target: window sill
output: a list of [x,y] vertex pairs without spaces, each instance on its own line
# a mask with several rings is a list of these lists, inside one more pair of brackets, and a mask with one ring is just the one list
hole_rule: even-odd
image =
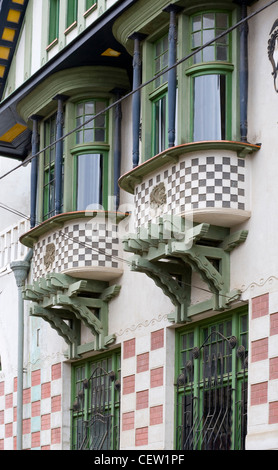
[[126,217],[128,216],[128,213],[109,211],[92,210],[90,211],[76,211],[68,212],[56,215],[46,220],[37,226],[33,228],[24,234],[20,238],[20,242],[25,246],[32,248],[35,243],[46,233],[51,229],[53,230],[57,229],[57,231],[61,230],[66,222],[71,220],[78,219],[87,218],[85,219],[97,217],[102,214],[109,219],[110,215],[117,224]]
[[56,38],[46,47],[46,51],[49,52],[54,46],[58,44],[58,38]]
[[229,71],[233,71],[234,69],[234,65],[230,63],[226,62],[214,61],[216,62],[206,62],[195,64],[189,67],[186,71],[186,75],[191,75],[200,72],[208,71],[212,70],[214,71],[218,70]]
[[157,155],[147,160],[125,174],[119,179],[119,186],[124,190],[134,195],[134,190],[136,185],[141,182],[144,177],[149,174],[165,165],[170,164],[174,162],[178,162],[181,155],[185,153],[190,153],[213,149],[220,150],[219,149],[237,151],[238,157],[242,158],[246,155],[255,151],[257,151],[261,148],[261,144],[251,144],[242,142],[222,140],[224,141],[215,141],[193,142],[188,143],[169,148]]
[[91,151],[95,151],[94,152],[99,150],[102,151],[107,151],[110,149],[110,145],[106,143],[98,142],[91,142],[93,143],[88,143],[78,144],[70,150],[71,154],[77,154],[81,152]]
[[97,3],[96,3],[93,5],[83,14],[84,18],[87,18],[93,11],[97,9]]
[[66,35],[70,33],[71,31],[77,27],[77,21],[74,21],[71,25],[70,24],[64,32],[64,35]]

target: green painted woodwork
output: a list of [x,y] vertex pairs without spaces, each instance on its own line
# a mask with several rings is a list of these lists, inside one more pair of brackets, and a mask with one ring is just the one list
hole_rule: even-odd
[[209,141],[207,142],[193,142],[176,146],[168,149],[153,157],[121,176],[119,183],[120,187],[129,193],[134,194],[135,186],[141,183],[146,176],[157,170],[160,170],[162,166],[170,165],[174,162],[178,162],[181,156],[187,153],[198,152],[205,150],[231,150],[237,153],[240,158],[259,150],[261,146],[259,144],[255,145],[241,142],[227,141]]
[[113,223],[117,224],[126,217],[128,216],[128,213],[117,212],[109,211],[101,211],[93,210],[91,211],[74,211],[56,215],[50,219],[45,221],[20,237],[20,242],[27,247],[32,248],[39,238],[52,231],[62,229],[66,222],[73,221],[79,219],[84,219],[89,220],[95,217],[103,216],[105,220],[113,221]]
[[81,344],[80,332],[81,324],[83,324],[91,331],[95,338],[94,343],[90,345],[90,349],[97,351],[106,349],[109,345],[114,343],[115,339],[115,335],[108,335],[108,302],[120,293],[120,286],[116,285],[110,286],[108,282],[77,279],[64,274],[50,273],[29,285],[24,288],[23,298],[32,302],[30,309],[30,315],[36,317],[40,317],[47,321],[51,326],[65,341],[69,346],[68,358],[79,358],[82,350],[84,352],[84,345]]
[[66,22],[67,27],[71,26],[77,19],[78,4],[78,0],[67,0],[67,24]]
[[[83,412],[83,421],[89,421],[92,411],[90,392],[88,388],[84,387],[84,382],[87,386],[89,382],[93,372],[97,369],[107,374],[114,373],[113,379],[111,382],[111,386],[107,392],[110,402],[106,401],[106,408],[108,413],[111,414],[111,432],[110,439],[111,449],[118,449],[120,429],[117,429],[117,425],[120,421],[119,417],[120,409],[120,390],[114,385],[121,380],[121,351],[118,349],[109,353],[99,354],[95,357],[76,362],[72,365],[71,382],[71,408],[72,412],[71,435],[71,449],[76,450],[77,443],[78,439],[77,434],[80,429],[79,427],[82,420],[82,410]],[[79,401],[84,392],[84,409],[80,410],[78,406],[75,406]],[[98,375],[100,382],[101,380],[101,375]]]
[[[248,307],[244,306],[229,312],[194,323],[178,329],[176,331],[175,368],[175,376],[176,380],[184,371],[187,361],[192,360],[192,352],[194,348],[201,348],[205,341],[213,331],[217,331],[227,338],[235,337],[237,340],[237,346],[241,346],[245,347],[245,358],[248,354]],[[219,383],[219,387],[226,386],[228,379],[232,386],[232,422],[231,445],[232,449],[238,449],[240,439],[238,435],[239,429],[239,418],[235,404],[242,398],[242,386],[244,378],[244,374],[242,368],[242,361],[237,353],[237,347],[232,350],[231,356],[230,369],[222,383]],[[175,418],[176,426],[181,426],[183,421],[182,415],[184,395],[193,393],[193,396],[200,401],[200,405],[199,410],[202,410],[202,378],[198,374],[198,367],[194,366],[194,383],[180,384],[177,388],[177,393],[175,401]],[[175,447],[177,450],[177,444],[175,441]],[[199,418],[195,416],[196,421]]]
[[49,32],[48,39],[50,45],[59,35],[59,16],[60,4],[60,0],[49,0]]
[[[140,228],[137,233],[128,235],[123,242],[124,250],[134,254],[130,261],[132,271],[142,272],[154,280],[157,286],[161,288],[164,294],[169,297],[176,309],[175,313],[169,315],[169,320],[175,323],[182,323],[190,321],[191,316],[210,309],[220,311],[230,307],[231,303],[239,298],[241,292],[237,290],[230,292],[230,257],[228,253],[246,240],[248,232],[243,230],[237,232],[230,235],[228,229],[226,230],[206,224],[200,224],[190,227],[186,223],[181,217],[173,216],[160,218],[158,224],[151,224],[146,228]],[[211,299],[191,306],[191,275],[194,270],[206,284],[212,295]]]
[[129,90],[130,86],[129,79],[126,70],[113,67],[113,73],[111,73],[111,67],[101,66],[84,66],[61,71],[53,74],[47,78],[34,89],[27,97],[22,99],[18,105],[18,111],[25,123],[34,113],[47,118],[56,108],[56,104],[53,98],[59,94],[65,95],[69,97],[69,102],[74,102],[87,98],[106,98],[108,99],[113,97],[111,90],[118,88]]
[[[53,98],[55,90],[67,96],[64,108],[64,133],[66,137],[63,142],[64,146],[64,188],[63,211],[68,212],[76,209],[76,161],[79,155],[87,153],[91,154],[100,153],[104,156],[102,205],[105,210],[114,209],[113,151],[114,145],[113,109],[106,111],[104,121],[101,115],[89,124],[84,131],[74,132],[76,125],[80,125],[92,118],[95,113],[99,113],[102,109],[108,106],[115,97],[111,92],[114,87],[128,89],[129,83],[126,71],[121,69],[113,69],[113,75],[110,67],[82,67],[68,71],[58,72],[47,79],[32,92],[27,99],[23,99],[19,105],[20,113],[27,122],[34,109],[38,109],[42,120],[40,126],[40,133],[41,139],[40,148],[42,149],[50,144],[50,138],[46,131],[49,121],[56,111],[57,102]],[[46,169],[42,153],[39,158],[38,195],[38,211],[37,218],[39,223],[52,215],[49,205],[50,178],[45,182]],[[89,127],[92,134],[90,142],[87,134]],[[89,112],[87,108],[91,105],[96,107]]]
[[91,7],[97,4],[97,0],[86,0],[86,10],[90,9]]

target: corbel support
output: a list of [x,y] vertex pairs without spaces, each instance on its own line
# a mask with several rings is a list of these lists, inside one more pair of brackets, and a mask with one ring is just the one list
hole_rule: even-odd
[[[52,273],[28,286],[24,290],[24,299],[33,302],[30,312],[31,316],[40,316],[51,325],[70,347],[69,358],[79,357],[78,352],[84,349],[84,345],[80,345],[80,324],[83,323],[90,329],[95,338],[93,345],[93,350],[100,350],[105,349],[115,341],[115,335],[108,335],[108,302],[120,293],[120,286],[117,285],[109,286],[107,282],[78,279],[73,278],[67,275],[56,273]],[[70,320],[71,325],[66,324],[64,320]]]
[[[219,311],[229,307],[232,302],[240,297],[240,291],[236,290],[229,292],[230,286],[230,252],[246,240],[248,232],[244,230],[231,234],[221,228],[213,227],[205,223],[186,227],[186,221],[178,217],[166,216],[156,225],[151,224],[147,227],[141,228],[136,234],[128,235],[123,242],[125,251],[136,254],[131,260],[131,270],[144,273],[154,280],[157,286],[161,288],[165,295],[169,297],[176,309],[175,315],[171,315],[171,321],[177,323],[189,321],[191,316],[202,311],[208,306],[214,310]],[[197,307],[191,305],[191,276],[192,270],[198,273],[200,277],[207,285],[212,297],[210,301],[201,302]],[[207,245],[207,240],[213,240],[212,246]],[[219,231],[219,238],[216,237]],[[177,261],[173,264],[173,259]],[[179,265],[179,270],[175,269]]]

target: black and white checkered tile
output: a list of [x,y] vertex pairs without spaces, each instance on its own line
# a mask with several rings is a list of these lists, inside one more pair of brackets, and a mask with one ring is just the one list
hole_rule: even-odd
[[[135,217],[137,226],[143,226],[156,217],[166,213],[170,213],[177,214],[186,211],[209,208],[227,208],[245,210],[246,206],[246,175],[245,160],[234,155],[228,156],[202,156],[194,158],[181,159],[178,163],[160,171],[145,180],[135,188]],[[150,195],[152,191],[159,183],[163,183],[165,188],[166,198],[166,203],[155,209],[150,205]]]
[[[33,277],[35,281],[49,272],[62,272],[72,268],[93,267],[119,268],[119,249],[118,226],[112,223],[99,223],[94,221],[88,223],[80,222],[76,222],[66,225],[63,229],[59,229],[39,240],[34,247],[33,270]],[[47,247],[51,244],[55,245],[54,256],[52,262],[46,262],[46,255]]]

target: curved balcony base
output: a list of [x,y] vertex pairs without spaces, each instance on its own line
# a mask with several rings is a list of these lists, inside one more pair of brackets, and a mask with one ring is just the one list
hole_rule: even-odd
[[110,211],[80,211],[60,214],[35,227],[20,238],[21,242],[25,245],[33,248],[34,253],[33,260],[33,280],[36,281],[50,273],[61,273],[84,279],[111,281],[121,276],[123,272],[122,261],[122,249],[119,238],[118,229],[118,224],[127,214]]
[[116,268],[102,267],[89,266],[87,267],[77,268],[73,268],[62,271],[63,274],[66,274],[72,277],[80,279],[93,280],[108,281],[112,281],[120,277],[123,273],[123,269]]
[[239,210],[234,209],[212,208],[207,208],[205,209],[198,209],[190,211],[186,211],[180,215],[184,216],[183,217],[192,219],[194,223],[195,222],[202,223],[207,223],[213,225],[225,227],[232,227],[248,220],[251,216],[251,211]]

